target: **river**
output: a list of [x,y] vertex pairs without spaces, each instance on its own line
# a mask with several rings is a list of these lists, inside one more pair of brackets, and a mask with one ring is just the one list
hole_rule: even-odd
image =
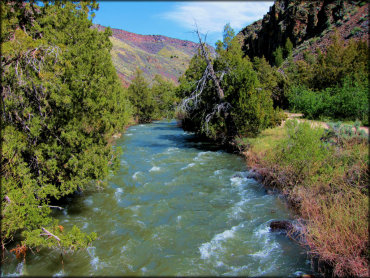
[[89,249],[65,254],[62,262],[60,252],[44,250],[36,254],[27,256],[26,263],[18,263],[15,259],[3,266],[2,274],[14,274],[60,276],[151,275],[182,276],[201,275],[288,276],[298,276],[304,273],[312,273],[310,263],[303,249],[280,233],[269,232],[269,224],[272,220],[293,218],[283,201],[273,195],[268,195],[259,183],[246,177],[246,166],[242,158],[218,149],[210,143],[198,142],[193,135],[177,127],[175,121],[163,121],[150,124],[131,126],[115,144],[123,149],[119,171],[109,177],[107,189],[97,191],[86,191],[69,202],[62,212],[58,212],[56,216],[66,229],[76,225],[86,232],[95,231],[100,236]]

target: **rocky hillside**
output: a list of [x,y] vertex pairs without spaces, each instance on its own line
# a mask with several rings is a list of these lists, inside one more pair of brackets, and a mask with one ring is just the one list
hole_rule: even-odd
[[[117,29],[112,29],[113,35],[110,39],[113,44],[113,48],[111,52],[112,60],[120,78],[125,86],[129,85],[138,66],[144,73],[145,78],[150,82],[157,73],[168,79],[172,79],[176,84],[178,79],[187,68],[191,58],[197,51],[198,45],[193,42],[181,40],[160,35],[141,35]],[[106,27],[99,25],[93,25],[100,30],[104,30]]]
[[324,51],[330,40],[331,35],[336,31],[346,40],[352,38],[364,40],[368,41],[368,26],[369,22],[368,9],[369,4],[365,1],[328,0],[320,1],[307,1],[277,0],[266,15],[261,19],[241,30],[237,36],[246,54],[251,57],[264,55],[271,62],[273,59],[273,52],[280,46],[284,46],[285,42],[289,38],[295,48],[292,56],[296,59],[300,59],[304,50],[314,51],[318,47]]

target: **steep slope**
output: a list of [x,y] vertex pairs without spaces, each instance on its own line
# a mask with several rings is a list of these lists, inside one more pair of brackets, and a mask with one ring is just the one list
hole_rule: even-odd
[[289,38],[295,48],[292,56],[296,59],[302,58],[302,50],[308,50],[313,51],[318,47],[324,50],[328,44],[331,36],[336,30],[346,40],[352,38],[364,40],[368,41],[368,3],[364,1],[326,0],[324,1],[305,1],[277,0],[266,15],[261,19],[241,30],[237,36],[246,54],[251,57],[258,56],[265,56],[271,63],[273,60],[273,52],[280,46],[284,46],[285,42]]
[[[138,66],[144,73],[144,77],[150,82],[156,74],[158,74],[177,83],[178,78],[181,76],[188,66],[191,58],[197,52],[198,44],[191,42],[167,37],[160,35],[141,35],[117,29],[111,29],[113,34],[110,39],[113,44],[113,48],[111,52],[113,63],[123,84],[127,87],[130,83]],[[103,31],[106,27],[99,25],[93,25],[99,30]]]

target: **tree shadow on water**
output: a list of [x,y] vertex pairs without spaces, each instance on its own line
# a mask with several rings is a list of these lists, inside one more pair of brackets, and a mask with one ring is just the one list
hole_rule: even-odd
[[176,143],[176,147],[185,149],[186,148],[193,148],[197,149],[201,151],[217,151],[224,150],[223,146],[212,141],[208,141],[198,137],[197,136],[192,134],[187,136],[185,136],[182,134],[164,134],[158,136],[158,139],[171,141]]

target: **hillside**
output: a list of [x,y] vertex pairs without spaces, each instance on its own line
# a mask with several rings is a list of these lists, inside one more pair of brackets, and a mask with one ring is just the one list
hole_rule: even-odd
[[[144,77],[150,82],[156,74],[158,74],[177,83],[178,78],[181,76],[188,66],[191,58],[197,51],[198,45],[193,42],[181,40],[160,35],[141,35],[117,29],[112,29],[113,35],[110,39],[113,44],[113,48],[111,52],[113,63],[123,84],[128,87],[134,75],[136,68],[139,67],[144,73]],[[106,27],[99,25],[93,25],[100,30],[104,30]]]
[[368,4],[364,1],[324,0],[326,1],[301,1],[277,0],[266,15],[262,19],[257,21],[241,30],[237,36],[242,46],[243,50],[248,56],[252,57],[256,56],[260,57],[265,56],[270,62],[274,61],[272,53],[280,46],[284,46],[285,42],[289,38],[295,48],[293,52],[293,58],[296,60],[302,58],[302,51],[307,50],[313,52],[318,46],[321,50],[325,50],[330,41],[330,37],[337,31],[344,40],[348,40],[352,38],[368,41],[368,18]]

